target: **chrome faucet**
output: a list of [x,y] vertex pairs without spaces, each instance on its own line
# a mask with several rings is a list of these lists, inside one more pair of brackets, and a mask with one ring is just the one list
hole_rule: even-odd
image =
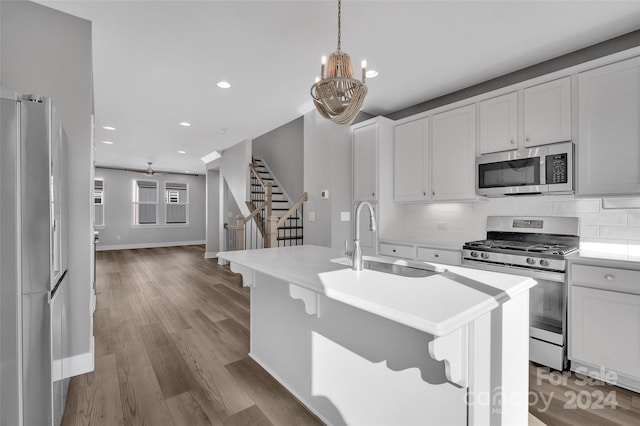
[[367,206],[369,210],[370,222],[369,228],[371,232],[376,232],[376,222],[375,213],[370,203],[365,201],[361,201],[358,205],[356,209],[355,216],[355,235],[353,251],[352,258],[352,269],[356,271],[361,271],[363,268],[362,254],[360,244],[360,225],[359,223],[360,213],[363,207]]

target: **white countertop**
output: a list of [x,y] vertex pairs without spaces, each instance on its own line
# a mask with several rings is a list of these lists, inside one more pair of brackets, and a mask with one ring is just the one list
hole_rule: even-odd
[[410,265],[426,265],[445,272],[424,278],[409,278],[371,270],[353,271],[348,266],[330,261],[341,256],[340,252],[329,248],[309,245],[267,249],[225,252],[218,253],[218,257],[238,264],[324,295],[330,298],[436,336],[445,335],[474,320],[535,285],[535,281],[531,278],[461,267],[457,267],[387,258],[389,262]]

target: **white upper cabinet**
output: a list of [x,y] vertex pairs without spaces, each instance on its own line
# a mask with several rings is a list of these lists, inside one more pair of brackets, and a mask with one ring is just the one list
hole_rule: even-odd
[[354,201],[376,201],[376,197],[378,174],[378,123],[373,123],[353,130],[353,171],[354,175],[353,184],[353,195]]
[[524,146],[528,147],[571,140],[571,90],[570,77],[567,77],[524,89]]
[[517,149],[518,128],[517,103],[518,99],[517,92],[513,92],[504,95],[482,101],[479,104],[479,149],[481,154]]
[[469,105],[437,114],[432,117],[432,160],[431,164],[432,196],[433,201],[475,199],[476,117],[476,105]]
[[394,201],[399,202],[417,202],[429,200],[431,195],[429,176],[429,118],[424,118],[418,120],[402,124],[395,127],[394,132]]
[[640,194],[640,57],[634,58],[580,73],[578,79],[578,186],[577,191],[579,195],[597,195]]

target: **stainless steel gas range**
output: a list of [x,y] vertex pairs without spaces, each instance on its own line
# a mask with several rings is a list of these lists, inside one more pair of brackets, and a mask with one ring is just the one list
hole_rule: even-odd
[[568,366],[566,346],[567,291],[566,272],[567,266],[566,256],[579,249],[579,219],[574,217],[529,217],[489,216],[487,220],[487,236],[485,240],[467,242],[463,246],[463,265],[483,269],[532,277],[538,282],[530,291],[530,360],[558,370],[565,370]]

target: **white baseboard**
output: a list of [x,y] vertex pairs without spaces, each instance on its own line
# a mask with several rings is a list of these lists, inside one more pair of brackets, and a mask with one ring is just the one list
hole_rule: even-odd
[[63,368],[62,370],[64,378],[72,377],[94,371],[95,367],[94,357],[95,349],[95,343],[93,335],[90,341],[90,351],[88,352],[76,355],[63,359]]
[[214,252],[205,252],[204,258],[208,259],[212,258],[216,258],[217,256],[218,251]]
[[146,248],[169,247],[179,246],[196,245],[201,245],[207,243],[203,240],[199,240],[197,241],[183,241],[171,242],[149,243],[136,243],[132,244],[112,245],[106,245],[102,246],[98,244],[96,248],[97,251],[118,250],[135,249]]

